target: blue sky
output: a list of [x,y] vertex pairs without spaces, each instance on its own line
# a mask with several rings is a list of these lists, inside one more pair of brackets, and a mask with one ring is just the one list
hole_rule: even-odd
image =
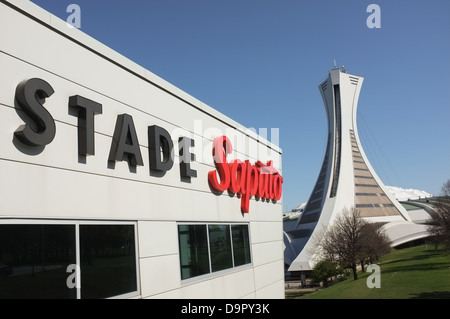
[[[358,108],[358,127],[363,147],[373,167],[386,185],[418,189],[439,195],[441,187],[450,176],[450,0],[417,1],[262,0],[32,0],[37,4],[64,20],[68,19],[67,6],[73,2],[81,7],[81,30],[181,89],[247,127],[260,128],[279,128],[279,144],[283,151],[283,209],[287,211],[307,200],[318,176],[326,147],[327,121],[318,86],[333,66],[334,59],[350,73],[364,77]],[[367,28],[367,6],[373,3],[380,6],[381,28]]]

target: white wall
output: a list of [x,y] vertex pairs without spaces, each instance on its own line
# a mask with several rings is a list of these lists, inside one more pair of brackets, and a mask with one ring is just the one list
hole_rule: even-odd
[[[141,297],[210,298],[242,298],[246,297],[283,298],[282,201],[276,203],[250,200],[250,214],[241,214],[240,200],[225,193],[218,195],[212,193],[207,180],[207,172],[215,169],[211,155],[213,137],[232,132],[243,138],[244,145],[233,143],[234,151],[230,158],[248,159],[252,162],[273,160],[275,168],[281,173],[281,150],[234,121],[161,79],[76,29],[70,28],[62,21],[26,0],[0,2],[0,146],[0,192],[0,218],[23,218],[137,220]],[[187,283],[181,281],[179,268],[177,222],[238,222],[249,223],[253,256],[251,265]],[[35,77],[46,80],[56,92],[43,104],[56,121],[56,135],[53,141],[44,147],[29,147],[14,139],[14,131],[24,122],[15,100],[15,88],[21,81]],[[198,159],[190,165],[197,171],[197,177],[187,182],[181,180],[178,155],[172,169],[163,176],[150,172],[148,149],[147,128],[151,125],[161,126],[171,134],[176,151],[180,135],[195,139],[196,147],[191,149]],[[144,165],[130,171],[127,162],[116,162],[114,169],[107,162],[117,116],[125,112],[133,117]],[[68,100],[71,95],[80,95],[103,105],[103,113],[95,116],[95,155],[83,159],[77,155],[77,117],[69,113]],[[16,6],[25,12],[27,16],[16,10]],[[255,152],[250,144],[259,146]]]

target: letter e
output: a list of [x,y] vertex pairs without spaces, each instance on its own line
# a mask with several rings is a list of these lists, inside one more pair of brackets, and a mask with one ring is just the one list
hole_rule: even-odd
[[192,139],[185,137],[180,137],[179,140],[179,145],[180,167],[180,172],[181,176],[186,178],[197,177],[197,171],[192,169],[191,169],[190,165],[191,161],[195,161],[195,154],[190,153],[190,152],[189,148],[195,146],[195,141]]

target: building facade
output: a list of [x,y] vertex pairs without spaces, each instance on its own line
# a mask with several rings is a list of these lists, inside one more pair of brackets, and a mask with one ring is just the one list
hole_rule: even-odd
[[201,102],[30,2],[23,0],[0,0],[0,7],[0,164],[0,298],[284,298],[282,215],[281,149],[242,125]]

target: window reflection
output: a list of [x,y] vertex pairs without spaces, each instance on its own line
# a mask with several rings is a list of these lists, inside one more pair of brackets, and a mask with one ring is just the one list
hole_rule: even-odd
[[247,224],[211,224],[205,225],[178,225],[180,263],[181,275],[181,279],[186,279],[205,274],[217,271],[231,268],[251,263],[249,232]]
[[75,263],[75,225],[0,225],[0,298],[6,298],[11,299],[76,298],[76,290],[67,288],[66,281],[69,275],[66,271],[68,265]]
[[212,272],[225,269],[233,267],[230,234],[229,225],[209,225],[209,235],[211,255],[211,262]]
[[79,225],[79,237],[76,236],[76,225],[36,224],[1,224],[0,229],[0,298],[17,299],[55,299],[59,298],[72,299],[77,298],[77,291],[72,285],[68,286],[68,282],[74,284],[70,277],[74,277],[73,271],[68,270],[68,266],[76,264],[77,249],[76,241],[79,240],[81,267],[81,278],[80,282],[82,298],[105,298],[137,291],[136,259],[134,225]]
[[246,264],[251,262],[250,246],[249,241],[248,227],[245,225],[231,225],[232,233],[233,252],[234,260],[234,266],[238,266]]
[[209,266],[208,247],[206,225],[178,225],[179,234],[180,260],[181,274],[181,278],[185,279],[208,273],[210,272]]
[[80,225],[80,247],[81,269],[81,297],[90,299],[95,298],[105,298],[135,291],[137,290],[136,266],[134,225]]

